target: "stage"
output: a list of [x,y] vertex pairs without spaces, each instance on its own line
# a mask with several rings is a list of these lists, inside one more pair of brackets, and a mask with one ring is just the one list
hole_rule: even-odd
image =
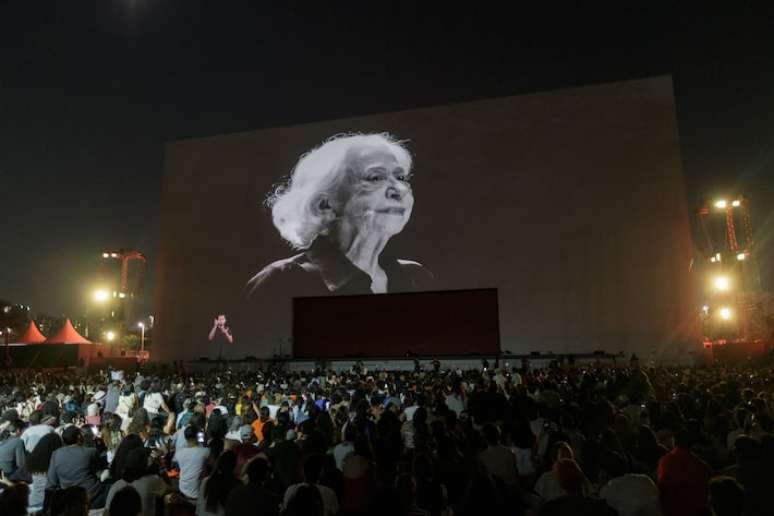
[[532,353],[524,355],[508,354],[478,354],[435,356],[398,356],[371,357],[360,359],[354,357],[328,358],[318,360],[277,357],[266,359],[244,359],[219,361],[215,359],[200,358],[186,362],[188,368],[193,371],[204,371],[216,368],[227,368],[237,371],[253,371],[275,369],[291,372],[299,372],[312,371],[319,367],[338,372],[349,370],[359,362],[366,371],[390,370],[395,371],[414,371],[418,365],[423,370],[432,370],[435,360],[439,361],[441,369],[463,370],[482,369],[485,360],[488,368],[547,368],[553,363],[560,364],[583,364],[602,363],[610,365],[628,364],[628,357],[621,353],[615,354],[600,352],[575,354]]

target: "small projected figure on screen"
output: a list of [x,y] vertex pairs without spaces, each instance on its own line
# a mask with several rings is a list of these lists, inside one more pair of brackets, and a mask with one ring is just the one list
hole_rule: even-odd
[[432,274],[418,262],[393,257],[385,248],[392,237],[401,232],[409,221],[414,203],[414,198],[411,186],[412,158],[403,143],[386,133],[336,135],[300,158],[286,183],[278,188],[266,201],[272,212],[273,222],[282,237],[294,248],[304,252],[267,265],[247,283],[247,298],[254,298],[258,292],[268,289],[294,296],[312,296],[330,294],[356,294],[427,290],[432,280]]
[[208,340],[214,344],[218,350],[218,359],[219,361],[223,359],[224,346],[227,344],[233,344],[233,335],[230,328],[226,324],[226,316],[223,314],[219,314],[213,321],[213,325],[208,335]]

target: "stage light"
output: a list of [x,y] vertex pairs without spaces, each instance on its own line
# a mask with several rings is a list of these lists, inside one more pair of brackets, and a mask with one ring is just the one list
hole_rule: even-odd
[[708,314],[710,306],[706,304],[702,306],[702,311],[705,315]]
[[722,320],[727,320],[731,319],[732,314],[731,309],[727,307],[724,307],[719,310],[719,314]]
[[105,258],[109,258],[110,254],[109,256],[109,253],[102,253],[102,257]]
[[730,283],[728,278],[724,276],[720,276],[714,279],[714,286],[717,290],[724,291],[728,290],[730,287]]
[[103,289],[99,289],[94,292],[94,297],[97,302],[103,302],[107,300],[109,296],[108,292]]
[[744,261],[746,258],[746,254],[744,253],[738,253],[736,257],[738,261]]
[[119,257],[118,256],[118,254],[116,253],[112,253],[111,252],[110,257],[115,258]]
[[732,202],[732,206],[735,207],[739,207],[741,204],[740,200],[735,200]]
[[711,263],[715,263],[717,262],[717,258],[714,256],[713,255],[710,259]]
[[116,334],[112,331],[107,331],[105,335],[108,342],[115,340]]
[[145,326],[143,322],[139,322],[138,325],[138,327],[142,329],[146,327]]
[[722,199],[718,200],[714,203],[715,208],[724,209],[727,207],[727,201]]
[[124,292],[120,292],[119,294],[118,292],[118,297],[123,299],[124,297],[125,299],[126,295]]

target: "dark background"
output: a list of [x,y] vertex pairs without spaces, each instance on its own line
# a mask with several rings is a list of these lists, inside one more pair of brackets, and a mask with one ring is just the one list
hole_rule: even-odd
[[75,314],[83,310],[102,247],[136,247],[147,253],[151,262],[146,306],[150,309],[158,237],[163,141],[185,138],[613,80],[673,72],[690,206],[704,193],[740,191],[751,195],[765,287],[772,284],[774,182],[771,178],[774,135],[772,6],[767,2],[733,2],[718,10],[701,12],[682,2],[634,2],[615,10],[594,11],[586,2],[563,2],[541,10],[427,2],[206,2],[199,0],[108,0],[55,2],[1,2],[0,7],[0,235],[0,297],[31,305],[34,311]]
[[[293,300],[293,357],[300,358],[379,357],[417,355],[431,356],[480,354],[497,355],[500,351],[497,289],[482,289],[438,292],[410,293],[369,296],[334,296],[297,298]],[[343,322],[341,314],[348,314]]]
[[[388,254],[422,263],[435,275],[434,290],[498,288],[501,348],[520,354],[534,350],[561,352],[624,351],[663,360],[700,345],[696,313],[701,304],[695,297],[689,272],[692,252],[671,78],[657,77],[431,107],[172,142],[166,145],[156,297],[155,360],[213,355],[205,337],[216,314],[226,313],[236,338],[228,357],[262,356],[291,352],[291,297],[310,295],[309,291],[274,288],[260,289],[249,304],[244,294],[245,282],[269,263],[296,254],[279,235],[262,200],[291,171],[299,157],[335,133],[387,131],[405,140],[414,158],[412,185],[415,201],[410,222],[389,243]],[[350,314],[342,313],[331,323],[347,326]],[[380,333],[382,325],[374,325],[370,333]]]

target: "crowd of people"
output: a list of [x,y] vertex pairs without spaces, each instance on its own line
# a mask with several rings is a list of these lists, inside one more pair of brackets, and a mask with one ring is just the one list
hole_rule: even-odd
[[179,368],[135,371],[12,371],[0,374],[0,515],[15,516],[38,513],[73,516],[101,512],[107,516],[197,515],[202,516],[307,515],[486,515],[753,516],[774,514],[774,477],[767,473],[774,460],[774,385],[768,368],[751,366],[697,367],[642,367],[635,356],[624,368],[608,364],[558,364],[540,369],[501,367],[449,371],[439,363],[412,371],[369,371],[359,365],[348,371],[290,372],[286,371],[236,372],[225,368],[192,374]]

